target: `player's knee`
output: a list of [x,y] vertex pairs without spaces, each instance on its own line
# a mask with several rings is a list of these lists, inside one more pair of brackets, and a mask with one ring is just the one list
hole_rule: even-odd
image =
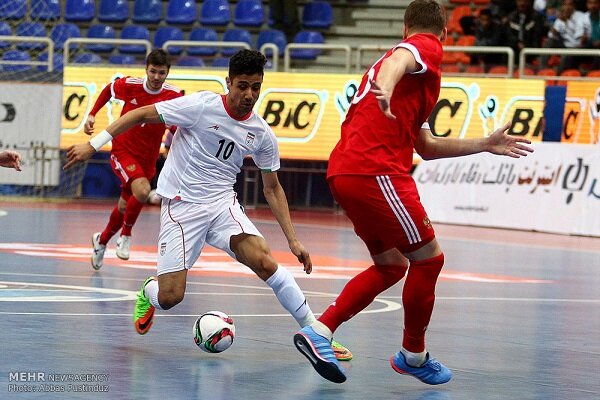
[[164,290],[160,289],[158,296],[158,299],[161,307],[165,310],[167,310],[177,305],[183,300],[184,296],[184,291],[170,290]]

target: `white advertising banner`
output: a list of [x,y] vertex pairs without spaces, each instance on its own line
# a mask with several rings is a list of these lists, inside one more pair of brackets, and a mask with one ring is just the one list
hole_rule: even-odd
[[17,150],[22,156],[23,167],[21,172],[17,172],[12,169],[0,168],[0,184],[35,185],[44,184],[50,186],[58,185],[60,173],[60,163],[57,150],[42,153],[41,148],[46,147],[58,148],[60,143],[62,95],[63,89],[61,84],[0,82],[0,150]]
[[535,152],[524,158],[515,159],[483,153],[465,157],[426,161],[420,162],[413,175],[420,193],[422,202],[431,220],[436,222],[480,226],[510,228],[576,235],[600,236],[600,146],[562,143],[538,143],[533,145]]

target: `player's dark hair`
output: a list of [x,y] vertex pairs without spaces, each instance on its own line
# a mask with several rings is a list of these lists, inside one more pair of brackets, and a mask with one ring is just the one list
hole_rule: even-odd
[[429,32],[439,36],[442,33],[446,25],[446,11],[444,7],[435,0],[413,0],[408,6],[404,15],[404,23],[409,31]]
[[171,59],[168,53],[162,49],[153,49],[148,55],[146,59],[146,68],[150,65],[159,66],[165,66],[170,69],[171,65]]
[[253,75],[257,74],[264,75],[264,67],[267,61],[266,57],[261,52],[254,50],[242,49],[234,54],[230,59],[229,64],[229,78],[233,81],[234,78],[239,75]]

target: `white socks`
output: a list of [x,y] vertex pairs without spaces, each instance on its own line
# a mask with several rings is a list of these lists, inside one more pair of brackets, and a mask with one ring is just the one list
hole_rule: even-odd
[[318,320],[311,324],[311,326],[316,333],[324,337],[330,341],[331,343],[332,337],[333,335],[331,331],[326,325],[321,322]]
[[278,268],[274,274],[265,281],[271,287],[282,306],[291,314],[301,327],[309,325],[316,321],[316,320],[307,302],[305,297],[294,278],[288,270],[278,265]]
[[150,302],[156,309],[163,310],[158,301],[158,297],[159,287],[158,282],[156,279],[147,283],[144,289],[144,292],[146,296],[149,300]]
[[427,360],[427,352],[425,351],[418,353],[414,353],[409,351],[402,347],[401,351],[402,353],[405,357],[407,364],[413,367],[421,367]]

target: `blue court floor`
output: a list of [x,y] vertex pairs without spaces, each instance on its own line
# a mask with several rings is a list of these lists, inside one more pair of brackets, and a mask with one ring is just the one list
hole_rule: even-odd
[[[168,312],[158,312],[151,332],[139,337],[131,322],[136,290],[147,276],[154,274],[159,208],[146,207],[134,229],[131,260],[123,261],[116,258],[112,239],[103,268],[96,272],[90,267],[90,236],[104,227],[113,203],[28,203],[2,201],[0,207],[0,399],[197,399],[218,400],[295,399],[426,400],[493,399],[600,399],[600,239],[445,225],[435,226],[447,260],[438,285],[436,306],[428,332],[428,351],[454,371],[453,380],[436,388],[392,371],[388,359],[400,346],[403,322],[401,299],[402,283],[379,296],[374,303],[336,332],[336,339],[351,349],[356,359],[343,363],[349,379],[340,385],[323,380],[293,346],[292,337],[298,327],[264,283],[225,254],[209,247],[189,274],[186,297],[182,303]],[[315,313],[322,312],[349,279],[370,264],[368,255],[343,215],[323,212],[293,212],[298,235],[310,251],[315,265],[313,274],[306,276],[288,251],[285,240],[273,217],[266,210],[249,210],[249,214],[268,241],[276,258],[293,272]],[[217,309],[232,315],[237,329],[234,345],[224,353],[211,355],[197,349],[192,338],[192,324],[200,313]]]

